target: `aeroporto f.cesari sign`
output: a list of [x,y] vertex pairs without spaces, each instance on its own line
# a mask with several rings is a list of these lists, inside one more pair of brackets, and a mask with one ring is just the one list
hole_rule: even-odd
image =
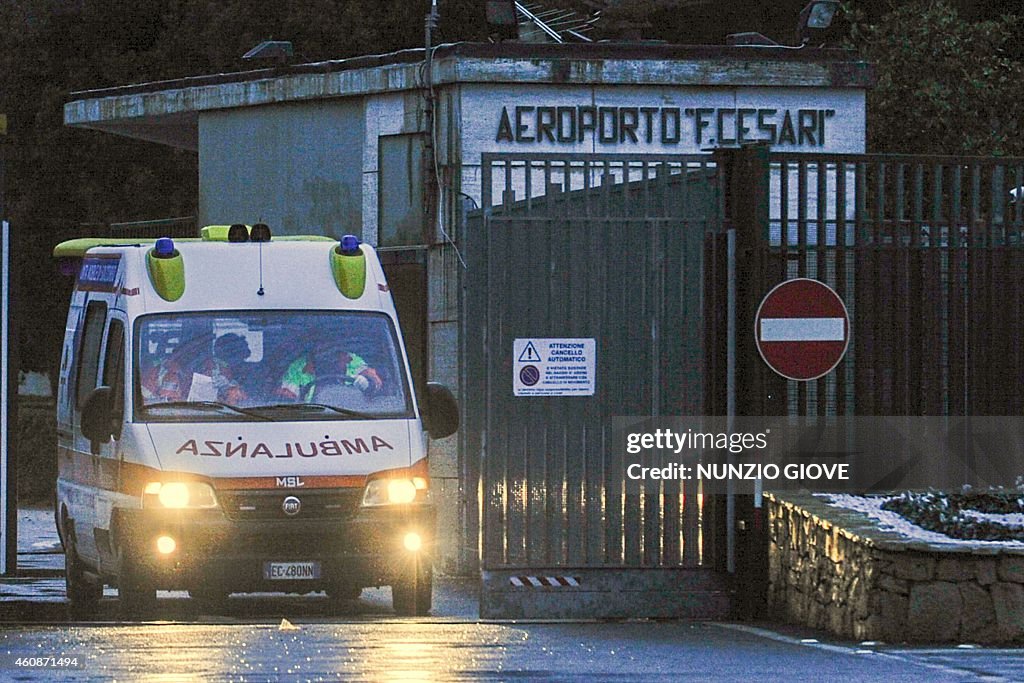
[[835,115],[835,109],[754,107],[580,106],[545,106],[520,105],[503,106],[499,116],[495,141],[499,143],[534,143],[577,144],[587,142],[606,144],[656,144],[732,145],[759,141],[777,145],[824,147],[828,139],[830,121]]

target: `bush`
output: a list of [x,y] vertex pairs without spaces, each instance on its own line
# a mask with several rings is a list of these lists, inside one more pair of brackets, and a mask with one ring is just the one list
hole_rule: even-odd
[[1024,514],[1024,486],[1019,485],[1015,488],[992,488],[982,491],[974,491],[968,488],[958,494],[932,490],[925,492],[905,492],[885,502],[881,508],[896,512],[920,527],[955,538],[970,540],[1024,540],[1024,526],[1011,526],[972,516],[970,512],[1005,514]]

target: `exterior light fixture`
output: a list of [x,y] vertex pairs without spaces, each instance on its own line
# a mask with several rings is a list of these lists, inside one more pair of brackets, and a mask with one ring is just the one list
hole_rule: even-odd
[[251,226],[249,238],[252,242],[269,242],[271,239],[271,231],[268,225],[264,223],[257,223]]
[[159,554],[168,555],[174,552],[177,547],[176,541],[170,536],[163,535],[156,539],[156,547]]
[[172,239],[167,237],[157,238],[154,247],[154,255],[158,258],[172,258],[174,255],[175,247]]
[[228,242],[245,242],[249,240],[249,231],[246,225],[242,224],[232,224],[229,228],[227,235]]
[[839,0],[811,0],[800,13],[797,32],[798,41],[802,44],[806,44],[812,41],[815,37],[823,34],[832,24],[835,16],[840,6]]
[[348,256],[355,256],[359,254],[359,250],[360,242],[359,238],[350,234],[348,234],[343,236],[340,242],[340,254]]
[[403,539],[403,544],[406,549],[411,552],[417,552],[422,549],[422,538],[417,532],[408,532]]

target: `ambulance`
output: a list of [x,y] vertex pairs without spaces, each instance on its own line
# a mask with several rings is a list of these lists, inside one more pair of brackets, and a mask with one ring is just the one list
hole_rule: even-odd
[[186,590],[198,601],[215,608],[233,592],[324,592],[336,600],[355,599],[366,586],[391,586],[395,612],[404,615],[425,615],[431,607],[434,519],[427,463],[427,437],[447,437],[458,428],[458,408],[449,389],[428,382],[421,415],[391,293],[374,249],[353,237],[274,237],[266,224],[205,227],[198,238],[143,240],[79,239],[59,244],[53,253],[76,279],[66,326],[58,384],[58,474],[55,515],[66,558],[66,589],[70,607],[79,616],[93,613],[106,585],[115,586],[125,615],[148,614],[156,605],[156,590]]

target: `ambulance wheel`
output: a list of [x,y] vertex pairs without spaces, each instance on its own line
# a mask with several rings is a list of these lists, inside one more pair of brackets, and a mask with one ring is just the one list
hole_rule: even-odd
[[392,584],[392,601],[395,612],[401,616],[424,616],[428,615],[432,605],[432,567],[417,560],[417,566],[415,571],[410,571],[408,576],[403,577]]
[[74,534],[65,526],[67,537],[64,542],[65,552],[65,575],[66,595],[69,607],[69,616],[74,619],[81,619],[93,616],[97,610],[99,600],[102,596],[102,584],[91,580],[86,576],[84,566],[78,555],[74,542]]
[[156,590],[151,581],[129,563],[123,567],[118,586],[120,612],[123,619],[136,619],[149,617],[156,608]]

